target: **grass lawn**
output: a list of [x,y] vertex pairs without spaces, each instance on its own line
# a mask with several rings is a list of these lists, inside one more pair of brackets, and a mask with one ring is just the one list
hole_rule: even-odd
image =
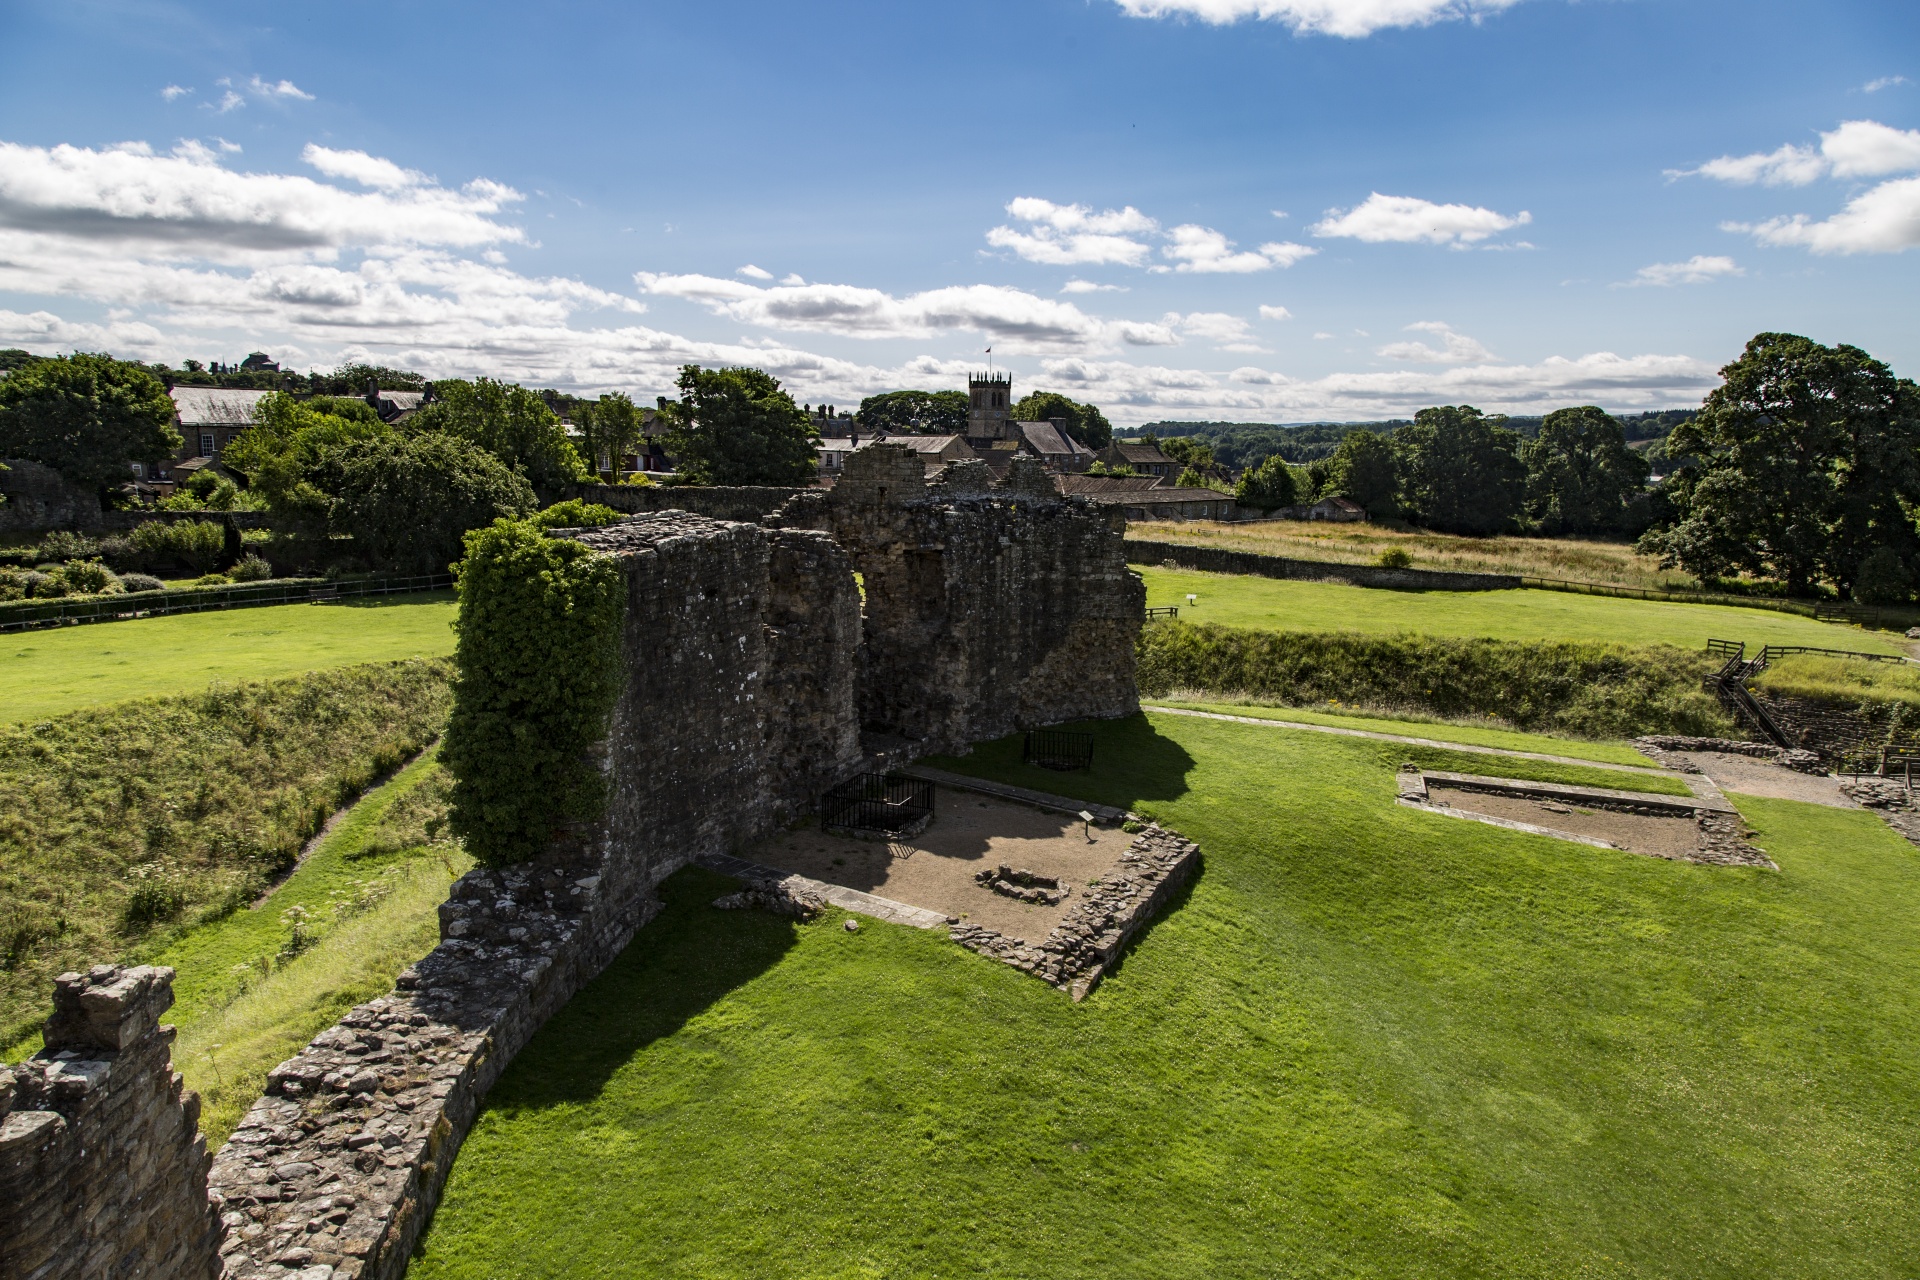
[[[1920,1216],[1920,857],[1868,812],[1741,800],[1779,872],[1670,863],[1416,813],[1393,804],[1396,745],[1167,715],[1099,725],[1095,772],[1044,775],[1049,789],[1152,812],[1202,843],[1206,869],[1084,1005],[929,933],[864,920],[858,933],[707,906],[730,882],[691,868],[667,884],[668,909],[512,1063],[463,1149],[411,1277],[1033,1277],[1480,1276],[1861,1277],[1909,1274]],[[1007,744],[959,763],[1018,782]]]
[[1240,702],[1174,697],[1155,697],[1142,700],[1160,706],[1187,708],[1255,718],[1298,722],[1520,751],[1559,755],[1605,763],[1657,768],[1656,763],[1629,745],[1535,734],[1413,717],[1368,716]]
[[[1406,592],[1332,584],[1135,566],[1145,579],[1149,606],[1178,605],[1181,620],[1274,630],[1352,630],[1377,633],[1412,631],[1448,636],[1477,636],[1511,640],[1597,640],[1633,645],[1668,644],[1685,649],[1701,649],[1709,638],[1744,640],[1756,651],[1762,644],[1800,645],[1889,654],[1903,653],[1896,642],[1880,633],[1773,611],[1738,607],[1642,601],[1537,590],[1486,592]],[[1197,593],[1198,603],[1189,608],[1185,596]]]
[[1754,683],[1774,693],[1852,702],[1869,701],[1899,702],[1920,709],[1920,666],[1802,654],[1778,658],[1759,674]]
[[[175,1007],[166,1018],[180,1029],[172,1061],[203,1099],[202,1130],[217,1148],[265,1086],[266,1075],[354,1005],[390,989],[396,974],[432,949],[439,939],[437,910],[454,878],[473,864],[456,844],[425,842],[424,819],[444,812],[444,779],[433,748],[361,800],[263,904],[196,929],[142,961],[175,967]],[[286,955],[296,915],[309,942],[296,954]]]
[[451,591],[355,599],[328,605],[295,604],[184,614],[0,635],[0,721],[30,720],[133,697],[201,690],[211,681],[258,680],[371,661],[451,655],[455,643],[451,624],[458,608]]

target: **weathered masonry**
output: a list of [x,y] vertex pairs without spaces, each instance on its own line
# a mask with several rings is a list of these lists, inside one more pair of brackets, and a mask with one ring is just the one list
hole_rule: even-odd
[[663,510],[600,529],[560,533],[615,559],[625,581],[624,683],[596,758],[608,785],[605,815],[567,831],[531,862],[464,875],[441,908],[441,942],[384,996],[356,1008],[269,1075],[268,1086],[207,1171],[192,1096],[181,1097],[166,1060],[170,973],[108,968],[62,978],[59,1026],[76,1026],[68,1007],[89,1009],[87,1040],[49,1026],[48,1047],[1,1089],[0,1280],[104,1276],[341,1280],[401,1275],[487,1089],[540,1026],[613,958],[658,911],[657,884],[698,856],[726,853],[807,812],[821,794],[854,774],[1028,727],[1137,712],[1133,649],[1145,607],[1140,579],[1125,569],[1120,519],[1081,500],[1059,498],[1039,466],[1015,466],[998,486],[982,463],[955,464],[929,485],[917,454],[881,445],[857,453],[833,491],[802,491],[756,523]]

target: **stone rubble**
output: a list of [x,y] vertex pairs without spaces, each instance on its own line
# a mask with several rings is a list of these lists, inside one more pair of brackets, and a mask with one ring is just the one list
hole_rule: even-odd
[[1070,993],[1076,1002],[1086,997],[1120,953],[1126,943],[1197,869],[1201,855],[1197,845],[1155,824],[1141,832],[1108,873],[1082,891],[1079,901],[1038,946],[965,921],[948,925],[951,939],[970,949],[1016,967]]
[[827,904],[823,895],[783,880],[747,880],[739,891],[716,898],[712,904],[715,908],[727,910],[758,909],[808,922],[815,919],[824,912]]
[[1021,901],[1054,907],[1071,894],[1071,887],[1057,878],[1042,876],[1027,869],[1014,869],[1004,863],[996,867],[979,871],[973,877],[976,882],[998,894]]
[[1865,776],[1857,778],[1841,778],[1839,785],[1843,793],[1866,808],[1876,811],[1891,828],[1914,844],[1920,845],[1920,811],[1914,793],[1908,789],[1904,778],[1885,778]]
[[1760,742],[1675,735],[1649,735],[1633,739],[1634,747],[1663,767],[1681,772],[1700,773],[1699,767],[1674,752],[1710,752],[1741,755],[1770,761],[1799,772],[1821,775],[1827,772],[1823,758],[1816,752],[1799,748],[1783,748]]

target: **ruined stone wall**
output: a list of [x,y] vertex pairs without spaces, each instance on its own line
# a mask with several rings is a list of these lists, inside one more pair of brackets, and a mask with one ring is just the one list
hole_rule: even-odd
[[208,1155],[197,1129],[199,1099],[183,1090],[169,1059],[174,1030],[158,1022],[173,1002],[171,968],[99,966],[85,974],[67,973],[56,980],[54,1016],[46,1024],[43,1050],[11,1070],[0,1065],[0,1276],[8,1280],[89,1280],[107,1275],[179,1280],[217,1276],[219,1227],[207,1196]]
[[1413,569],[1391,569],[1378,566],[1293,559],[1231,549],[1135,539],[1126,540],[1126,554],[1133,563],[1164,564],[1201,571],[1282,579],[1343,582],[1355,586],[1403,590],[1472,591],[1517,590],[1523,586],[1520,576],[1510,575]]
[[59,529],[93,532],[104,526],[102,505],[97,494],[67,481],[56,469],[34,461],[19,459],[0,459],[0,493],[7,500],[0,504],[0,532],[38,532]]
[[1039,464],[1017,459],[1004,486],[989,489],[985,466],[953,464],[929,486],[919,457],[903,447],[874,446],[854,454],[833,491],[800,495],[768,521],[824,529],[848,552],[864,583],[866,648],[860,710],[864,724],[914,740],[920,753],[964,751],[972,744],[1021,729],[1083,718],[1114,718],[1138,711],[1134,646],[1144,615],[1144,588],[1124,564],[1124,520],[1118,513],[1079,499],[1061,498]]
[[628,514],[650,514],[673,510],[686,511],[717,519],[752,522],[768,515],[802,490],[795,487],[763,486],[712,486],[612,485],[591,483],[574,485],[569,495]]
[[[531,863],[463,875],[440,910],[442,941],[384,996],[357,1007],[280,1067],[214,1162],[207,1188],[223,1229],[217,1244],[226,1280],[389,1280],[402,1274],[488,1088],[541,1025],[622,950],[658,910],[657,883],[696,857],[725,853],[802,814],[823,791],[863,768],[861,717],[880,718],[910,740],[903,755],[958,749],[1023,725],[1134,712],[1133,641],[1141,623],[1143,591],[1122,562],[1119,522],[1088,503],[1058,499],[1043,471],[1015,466],[1005,487],[990,490],[984,466],[957,467],[930,489],[917,455],[876,447],[833,494],[805,492],[763,527],[672,511],[568,535],[616,559],[628,586],[623,648],[628,676],[596,758],[609,788],[605,816],[562,833]],[[113,1159],[136,1170],[149,1160],[204,1177],[203,1148],[179,1154],[181,1134],[127,1126]],[[167,1239],[208,1202],[185,1195],[186,1211],[148,1209]],[[132,1209],[103,1228],[134,1241],[146,1230]],[[71,1222],[35,1239],[74,1242]],[[198,1256],[172,1271],[140,1274],[197,1276]],[[865,629],[855,569],[867,574]],[[97,1167],[86,1176],[107,1187],[112,1177]]]

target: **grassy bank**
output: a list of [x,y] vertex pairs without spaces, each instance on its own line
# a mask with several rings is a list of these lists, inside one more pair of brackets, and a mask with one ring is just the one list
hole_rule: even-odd
[[63,970],[155,951],[176,935],[242,908],[292,865],[303,843],[337,808],[426,746],[446,720],[451,666],[446,660],[412,660],[352,667],[266,682],[219,686],[205,693],[144,699],[76,712],[0,731],[0,981],[0,1046],[33,1032],[47,1012],[52,976]]
[[1143,694],[1201,690],[1248,697],[1276,705],[1403,709],[1449,718],[1478,717],[1516,727],[1603,738],[1621,738],[1641,733],[1730,734],[1732,723],[1714,698],[1700,689],[1700,680],[1716,665],[1702,652],[1569,641],[1535,643],[1411,634],[1386,635],[1329,631],[1270,631],[1178,621],[1151,622],[1140,635],[1139,682]]
[[295,604],[173,615],[0,635],[0,721],[29,721],[138,697],[200,690],[212,681],[260,680],[355,664],[413,657],[444,657],[452,654],[457,605],[450,591],[414,595],[353,599],[327,605]]
[[[521,1053],[489,1097],[410,1274],[417,1280],[604,1275],[1099,1278],[1114,1276],[1668,1277],[1687,1280],[1904,1275],[1920,1215],[1920,858],[1871,813],[1739,799],[1780,872],[1666,862],[1417,813],[1394,805],[1395,744],[1164,715],[1097,725],[1093,772],[1046,775],[1046,789],[1150,812],[1202,843],[1206,868],[1084,1005],[931,933],[864,920],[858,933],[708,906],[731,882],[691,869],[666,885],[667,911]],[[1009,744],[953,763],[1016,782]]]
[[[1348,630],[1384,633],[1415,631],[1438,636],[1471,636],[1523,641],[1601,641],[1635,645],[1665,644],[1684,649],[1700,649],[1708,638],[1746,640],[1755,651],[1763,644],[1800,645],[1892,654],[1904,652],[1895,638],[1846,625],[1821,623],[1796,615],[1742,607],[1651,602],[1536,590],[1488,592],[1408,592],[1323,583],[1135,566],[1147,584],[1149,606],[1178,605],[1181,620],[1280,630]],[[1197,594],[1198,604],[1189,607],[1186,594]]]
[[1897,703],[1908,709],[1908,716],[1920,708],[1920,666],[1855,660],[1808,654],[1777,658],[1753,682],[1771,693],[1852,704],[1867,703]]
[[173,1062],[203,1099],[201,1127],[213,1146],[221,1143],[264,1087],[266,1074],[351,1007],[390,988],[395,974],[431,949],[438,939],[437,909],[453,879],[472,862],[444,833],[446,778],[431,749],[389,781],[363,797],[266,900],[188,933],[143,959],[175,968],[176,1006],[167,1018],[179,1028]]
[[1210,696],[1179,690],[1150,699],[1157,705],[1379,733],[1403,735],[1476,746],[1561,755],[1607,764],[1655,767],[1655,762],[1625,743],[1561,737],[1555,738],[1486,726],[1484,721],[1448,720],[1407,714],[1383,715],[1344,714],[1317,708],[1275,706],[1248,698]]

